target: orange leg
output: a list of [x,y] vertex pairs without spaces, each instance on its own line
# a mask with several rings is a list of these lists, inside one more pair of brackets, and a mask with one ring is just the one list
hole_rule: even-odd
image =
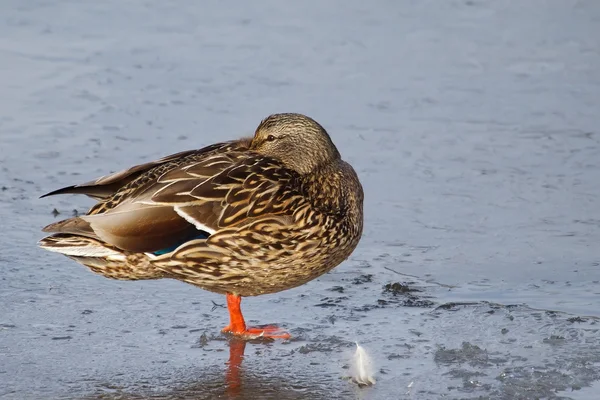
[[240,308],[241,302],[241,297],[227,292],[227,304],[230,317],[230,324],[223,329],[222,332],[227,333],[246,339],[253,339],[261,337],[277,339],[286,339],[290,338],[290,334],[281,330],[275,326],[267,326],[258,328],[247,327]]

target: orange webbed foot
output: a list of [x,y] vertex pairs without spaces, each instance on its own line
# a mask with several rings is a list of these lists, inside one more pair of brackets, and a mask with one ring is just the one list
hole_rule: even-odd
[[276,326],[272,325],[263,326],[259,327],[248,327],[243,330],[236,330],[232,329],[231,325],[226,326],[221,332],[233,335],[240,338],[247,339],[269,338],[274,339],[288,339],[292,336],[289,333]]
[[246,327],[245,321],[241,312],[241,297],[230,293],[227,293],[227,303],[230,316],[230,324],[221,330],[223,333],[227,333],[235,336],[239,338],[248,340],[260,338],[283,339],[290,339],[290,334],[282,330],[276,326],[270,325],[259,327]]

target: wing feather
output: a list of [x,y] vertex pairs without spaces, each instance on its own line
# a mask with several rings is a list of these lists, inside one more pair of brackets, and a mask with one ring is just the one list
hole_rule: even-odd
[[[254,221],[258,218],[282,214],[292,214],[290,199],[300,198],[299,177],[295,172],[286,168],[277,161],[270,158],[250,153],[230,154],[217,156],[221,161],[212,163],[212,158],[190,167],[181,167],[178,172],[170,171],[171,176],[178,176],[179,180],[170,182],[167,186],[155,192],[149,201],[159,204],[179,207],[179,212],[185,214],[189,222],[208,227],[215,232],[221,229]],[[206,170],[208,164],[222,169],[224,158],[230,163],[227,168],[215,171],[210,176]],[[201,163],[203,169],[199,170]]]

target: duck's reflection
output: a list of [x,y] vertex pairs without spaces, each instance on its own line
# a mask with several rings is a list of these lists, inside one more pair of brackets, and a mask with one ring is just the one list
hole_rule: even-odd
[[[276,342],[247,341],[231,338],[224,342],[221,338],[212,338],[205,354],[218,358],[211,363],[200,363],[195,367],[185,370],[182,375],[174,369],[171,376],[165,376],[165,370],[156,370],[154,379],[147,376],[128,382],[97,382],[99,390],[93,395],[84,396],[83,399],[122,400],[156,399],[165,400],[193,399],[195,400],[220,398],[240,400],[253,399],[271,399],[292,400],[309,398],[314,399],[349,398],[355,397],[351,387],[339,379],[339,374],[327,367],[327,358],[320,357],[316,354],[307,356],[301,352],[292,351],[293,346],[283,346]],[[251,364],[244,360],[246,348],[252,348],[260,355],[258,360],[253,359]],[[222,344],[229,349],[229,358],[219,351]],[[68,398],[76,398],[78,394],[72,393]],[[114,388],[107,392],[106,387]],[[115,392],[114,387],[120,387]]]
[[226,381],[227,393],[230,396],[238,396],[242,390],[241,367],[247,342],[236,338],[231,338],[229,341],[229,351],[230,349],[229,360],[227,363],[227,370],[225,376]]

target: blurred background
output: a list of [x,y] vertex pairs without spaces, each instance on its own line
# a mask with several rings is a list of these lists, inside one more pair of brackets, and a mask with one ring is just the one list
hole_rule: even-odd
[[[485,0],[409,1],[204,2],[3,0],[0,4],[0,354],[0,399],[276,398],[455,399],[596,399],[600,390],[600,298],[600,132],[600,3],[593,0],[534,0],[519,2]],[[301,112],[324,124],[343,156],[357,170],[365,190],[365,233],[354,255],[334,271],[300,288],[244,301],[246,318],[282,324],[295,338],[286,342],[240,344],[228,341],[218,333],[227,320],[223,298],[176,281],[112,282],[65,258],[36,248],[43,225],[87,210],[92,201],[74,196],[38,199],[44,193],[176,152],[251,134],[262,118],[275,112]],[[375,360],[377,385],[360,389],[348,379],[354,342],[358,340]]]

